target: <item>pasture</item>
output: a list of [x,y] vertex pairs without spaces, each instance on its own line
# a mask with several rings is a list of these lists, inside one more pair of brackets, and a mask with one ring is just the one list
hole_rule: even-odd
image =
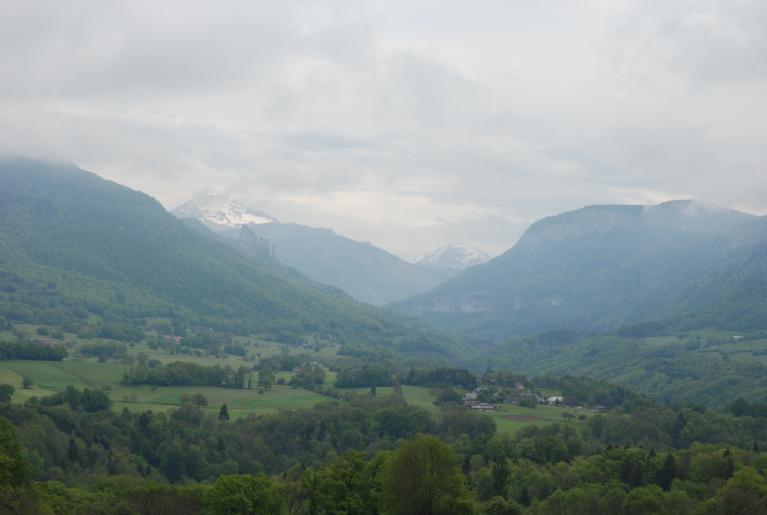
[[[136,412],[150,409],[155,412],[166,411],[180,405],[183,398],[199,393],[206,397],[208,404],[202,409],[215,414],[225,402],[232,418],[246,416],[252,413],[263,414],[285,409],[304,409],[333,399],[308,390],[292,388],[287,383],[293,375],[289,372],[276,372],[277,377],[286,384],[276,384],[269,391],[196,386],[159,387],[146,385],[129,386],[120,383],[127,364],[73,358],[61,362],[12,360],[0,362],[0,383],[13,385],[16,389],[13,402],[23,402],[34,396],[41,397],[63,390],[68,386],[98,388],[107,392],[113,402],[113,410],[118,411],[124,409]],[[207,366],[216,365],[236,367],[253,365],[253,353],[261,357],[302,353],[311,355],[315,352],[270,342],[252,340],[244,343],[249,350],[248,357],[224,356],[196,356],[184,354],[168,354],[159,349],[153,349],[143,343],[129,346],[129,354],[134,356],[140,353],[163,362],[185,361]],[[529,408],[500,404],[497,411],[484,414],[495,419],[499,432],[515,432],[524,426],[549,424],[564,421],[560,414],[566,409],[548,406]],[[402,392],[407,402],[435,413],[439,410],[433,403],[436,393],[429,387],[403,385]],[[327,359],[335,355],[337,348],[324,348],[318,353]],[[377,387],[377,396],[392,395],[394,387]],[[340,391],[369,395],[370,388],[353,388]],[[335,373],[327,371],[325,386],[330,387],[335,380]],[[31,379],[34,385],[28,389],[21,388],[24,376]],[[254,372],[253,383],[258,379]]]

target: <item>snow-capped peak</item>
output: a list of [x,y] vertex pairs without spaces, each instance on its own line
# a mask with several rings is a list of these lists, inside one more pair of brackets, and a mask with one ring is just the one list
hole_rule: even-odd
[[491,256],[481,249],[475,246],[461,243],[444,245],[417,261],[418,264],[433,268],[437,268],[461,270],[480,264],[484,263],[491,259]]
[[229,228],[239,228],[247,225],[272,223],[277,221],[266,214],[251,209],[240,202],[225,197],[215,196],[207,196],[192,200],[176,208],[172,213],[181,218],[196,218],[212,228],[222,229]]

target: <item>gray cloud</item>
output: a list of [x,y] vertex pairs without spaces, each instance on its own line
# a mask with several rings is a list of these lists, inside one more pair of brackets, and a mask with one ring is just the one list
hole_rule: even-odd
[[332,0],[320,2],[166,2],[8,2],[0,5],[0,152],[69,160],[153,195],[171,207],[199,193],[212,192],[236,195],[285,220],[327,227],[413,258],[446,241],[471,241],[498,253],[512,244],[529,223],[542,216],[596,202],[651,202],[690,196],[759,213],[767,213],[767,8],[761,1],[638,1],[532,2],[489,0],[477,3]]

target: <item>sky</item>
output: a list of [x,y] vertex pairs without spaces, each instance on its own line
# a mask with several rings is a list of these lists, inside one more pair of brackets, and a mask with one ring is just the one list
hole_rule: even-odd
[[758,214],[767,212],[767,2],[691,0],[396,1],[331,0],[279,1],[44,1],[0,2],[0,153],[70,162],[158,198],[169,210],[196,196],[222,193],[286,221],[331,228],[354,239],[370,242],[412,260],[443,244],[466,241],[497,255],[512,245],[530,223],[542,217],[596,203],[656,203],[679,198],[693,198]]

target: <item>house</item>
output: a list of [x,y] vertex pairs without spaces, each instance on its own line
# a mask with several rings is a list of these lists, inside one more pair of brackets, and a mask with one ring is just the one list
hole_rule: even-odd
[[546,399],[546,404],[551,405],[560,405],[564,404],[564,397],[560,396],[553,396]]
[[610,410],[605,406],[603,405],[596,405],[592,407],[592,411],[595,413],[604,413]]
[[495,411],[495,406],[487,403],[481,402],[483,403],[477,403],[471,406],[471,410],[472,409],[480,411]]
[[463,399],[464,403],[476,402],[477,401],[478,393],[475,391],[471,392],[468,392],[464,394]]

